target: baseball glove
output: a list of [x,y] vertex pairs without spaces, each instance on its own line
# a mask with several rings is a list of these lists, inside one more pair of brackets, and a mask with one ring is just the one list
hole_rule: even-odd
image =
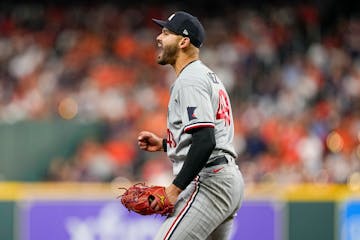
[[[174,205],[169,201],[165,191],[165,187],[157,186],[147,186],[143,183],[139,183],[134,185],[127,189],[122,188],[126,190],[124,194],[120,196],[121,202],[129,211],[133,211],[139,214],[144,215],[150,215],[154,214],[169,215],[174,210]],[[153,201],[156,199],[160,208],[158,211],[150,207],[152,201]]]

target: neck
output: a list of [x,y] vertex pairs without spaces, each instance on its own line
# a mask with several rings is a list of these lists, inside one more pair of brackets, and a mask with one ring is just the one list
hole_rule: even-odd
[[199,56],[197,55],[187,56],[189,55],[183,55],[181,54],[176,61],[175,64],[172,65],[175,71],[177,77],[185,67],[190,63],[196,60],[199,60]]

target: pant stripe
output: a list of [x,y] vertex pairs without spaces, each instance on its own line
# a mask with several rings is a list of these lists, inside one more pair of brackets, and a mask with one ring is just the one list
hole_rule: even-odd
[[190,208],[196,196],[199,191],[200,186],[199,183],[199,177],[198,175],[195,179],[195,188],[192,194],[188,200],[184,207],[174,221],[166,234],[164,238],[164,240],[169,240],[172,235],[179,224]]

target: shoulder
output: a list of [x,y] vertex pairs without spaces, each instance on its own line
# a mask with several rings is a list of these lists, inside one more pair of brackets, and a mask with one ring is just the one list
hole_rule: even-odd
[[199,60],[198,60],[186,67],[183,71],[179,76],[177,80],[180,86],[183,87],[206,87],[210,85],[212,71],[205,65]]

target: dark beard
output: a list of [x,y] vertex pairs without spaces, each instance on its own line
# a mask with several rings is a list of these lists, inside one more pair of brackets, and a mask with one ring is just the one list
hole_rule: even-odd
[[168,46],[163,49],[163,53],[161,57],[159,59],[158,57],[157,63],[161,65],[165,65],[168,64],[173,65],[175,64],[178,53],[178,51],[177,44],[173,44],[175,45]]

